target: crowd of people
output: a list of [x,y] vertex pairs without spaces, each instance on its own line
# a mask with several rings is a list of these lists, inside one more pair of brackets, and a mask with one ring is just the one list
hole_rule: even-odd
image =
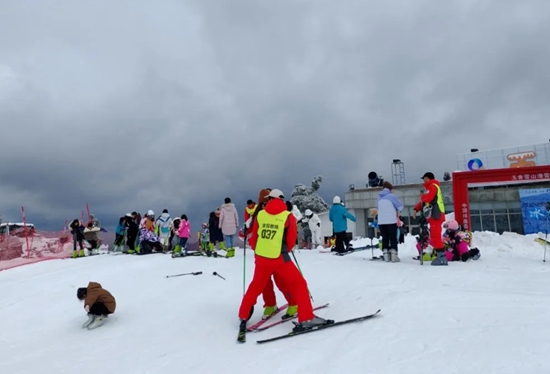
[[[278,189],[261,189],[257,203],[248,199],[244,214],[244,227],[239,234],[239,214],[230,198],[226,198],[223,205],[210,215],[208,223],[203,223],[199,236],[200,251],[214,251],[218,245],[227,251],[227,257],[234,257],[234,235],[240,234],[254,252],[255,260],[254,275],[243,297],[238,314],[240,321],[239,340],[244,342],[247,329],[247,322],[251,317],[258,297],[262,295],[264,311],[262,318],[267,319],[279,311],[274,288],[278,288],[287,301],[287,309],[283,319],[297,317],[296,331],[332,322],[314,315],[309,295],[307,282],[292,259],[292,252],[297,243],[299,222],[308,222],[315,244],[321,244],[321,222],[317,214],[308,209],[302,214],[297,207],[285,199],[283,192]],[[442,192],[432,173],[426,173],[423,177],[425,190],[414,210],[414,215],[421,213],[431,229],[422,231],[417,244],[419,255],[428,256],[434,266],[448,265],[448,261],[464,261],[480,258],[479,249],[471,248],[471,233],[460,230],[459,224],[455,220],[446,221]],[[187,254],[187,243],[191,230],[186,214],[172,219],[166,208],[156,220],[153,210],[148,211],[143,218],[136,211],[121,217],[116,231],[115,250],[123,251],[125,241],[128,248],[127,253],[149,253],[153,251],[168,251],[177,236],[174,252]],[[398,245],[403,234],[400,214],[404,205],[393,192],[393,187],[389,182],[385,182],[379,196],[376,212],[377,226],[382,236],[381,247],[385,262],[399,262]],[[85,301],[90,320],[84,325],[89,326],[114,312],[115,305],[112,296],[95,283],[90,283],[87,288],[79,290],[78,298]],[[338,252],[354,251],[347,235],[347,220],[357,220],[346,208],[339,196],[335,196],[329,212],[329,219],[333,226],[334,250]],[[82,239],[86,240],[93,246],[97,246],[97,233],[100,227],[98,221],[91,220],[85,224],[75,219],[70,226],[75,238],[75,256],[80,256],[76,249],[77,242],[82,252]],[[93,301],[103,299],[103,305],[94,305]]]

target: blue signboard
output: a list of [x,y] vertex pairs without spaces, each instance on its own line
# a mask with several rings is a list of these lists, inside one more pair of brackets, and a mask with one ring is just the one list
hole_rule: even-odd
[[550,203],[550,188],[537,189],[520,189],[519,191],[524,227],[524,234],[528,234],[545,233],[548,228],[547,226],[550,212],[546,209],[548,204]]

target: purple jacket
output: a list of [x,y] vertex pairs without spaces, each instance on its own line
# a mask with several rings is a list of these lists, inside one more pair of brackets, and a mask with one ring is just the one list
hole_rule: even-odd
[[403,209],[403,204],[396,195],[394,195],[389,189],[385,188],[379,193],[378,204],[378,225],[391,224],[397,224],[397,213]]

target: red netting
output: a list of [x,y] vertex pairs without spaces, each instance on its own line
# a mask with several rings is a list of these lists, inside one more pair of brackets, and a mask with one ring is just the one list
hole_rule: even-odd
[[10,232],[10,236],[0,234],[0,271],[32,263],[53,259],[70,258],[73,248],[72,237],[69,232],[57,231],[59,232],[52,232],[27,229],[26,234],[24,229]]

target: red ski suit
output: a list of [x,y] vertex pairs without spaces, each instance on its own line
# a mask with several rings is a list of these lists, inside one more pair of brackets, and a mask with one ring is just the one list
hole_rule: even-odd
[[[298,321],[301,322],[313,319],[314,317],[312,305],[309,296],[307,283],[299,271],[290,258],[289,253],[294,246],[297,236],[297,229],[296,220],[292,214],[289,214],[285,222],[285,232],[283,240],[281,244],[281,255],[277,258],[273,259],[260,256],[255,253],[255,268],[253,278],[243,298],[239,311],[239,318],[244,321],[248,318],[251,309],[256,303],[258,296],[265,292],[266,288],[271,280],[271,276],[280,277],[283,281],[284,286],[295,300],[298,307]],[[265,207],[265,212],[271,215],[277,215],[287,210],[286,203],[280,199],[274,199],[269,201]],[[252,231],[251,244],[255,249],[258,238],[259,225],[256,218],[253,224]]]
[[[284,296],[289,306],[293,306],[297,304],[294,299],[288,290],[288,288],[285,284],[283,279],[278,275],[274,273],[273,278],[274,282],[270,279],[269,280],[263,292],[262,291],[262,296],[264,303],[263,307],[270,307],[277,306],[277,300],[276,295],[274,289],[274,283],[281,292]],[[246,235],[250,248],[254,249],[256,244],[257,236],[253,246],[250,241],[253,224],[249,229],[246,229]],[[255,219],[254,214],[250,214],[245,208],[245,222],[247,222],[250,217],[253,217],[253,222]],[[255,210],[259,206],[261,206],[262,211],[267,201],[265,201],[260,205],[254,205]],[[262,200],[262,190],[260,193],[260,200]],[[269,192],[268,190],[267,192],[266,196]]]
[[[444,248],[444,245],[442,239],[442,225],[445,221],[445,215],[442,211],[439,219],[435,219],[431,217],[427,219],[427,220],[430,225],[430,240],[433,247],[440,250]],[[440,184],[437,180],[433,179],[428,181],[424,185],[426,192],[421,195],[421,201],[415,205],[414,210],[422,214],[422,207],[423,203],[429,204],[434,201],[438,193]]]

